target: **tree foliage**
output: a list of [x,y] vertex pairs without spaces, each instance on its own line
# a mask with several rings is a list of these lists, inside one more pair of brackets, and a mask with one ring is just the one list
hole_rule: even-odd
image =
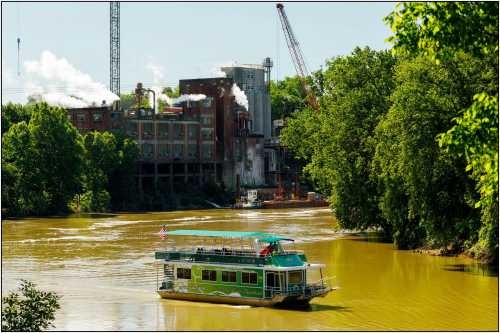
[[282,119],[291,116],[296,111],[303,109],[306,105],[305,95],[302,87],[302,83],[300,77],[294,76],[296,77],[288,77],[281,81],[271,81],[270,84],[272,119]]
[[125,209],[134,203],[137,193],[135,178],[135,165],[139,152],[136,142],[121,135],[93,132],[82,137],[67,119],[66,110],[50,107],[44,103],[25,106],[9,104],[2,107],[2,118],[10,121],[9,129],[2,135],[2,214],[8,216],[47,215],[67,213],[69,203],[85,211],[105,211],[110,208]]
[[37,290],[35,284],[26,280],[22,280],[18,292],[12,292],[2,298],[2,331],[40,331],[54,326],[52,323],[55,318],[56,311],[60,308],[59,301],[60,297],[56,293]]
[[308,109],[296,113],[289,122],[287,128],[283,130],[282,142],[298,156],[309,161],[305,170],[320,189],[330,196],[331,204],[341,225],[346,228],[366,228],[372,226],[382,226],[382,221],[376,201],[376,185],[370,177],[371,159],[374,153],[374,129],[380,118],[389,108],[389,97],[393,87],[392,69],[396,61],[390,52],[356,48],[351,55],[330,60],[323,75],[323,84],[324,94],[321,98],[321,109],[319,113]]
[[109,132],[89,132],[84,137],[85,152],[86,158],[85,172],[83,178],[84,195],[80,197],[81,209],[85,211],[100,212],[109,210],[112,201],[117,208],[123,209],[127,204],[132,202],[136,189],[134,180],[135,176],[135,163],[139,155],[139,149],[135,141],[121,136],[117,139],[115,135]]
[[453,57],[456,52],[463,51],[474,56],[481,56],[498,53],[498,13],[499,9],[498,2],[405,2],[397,4],[396,9],[385,18],[385,22],[390,25],[394,34],[387,40],[394,45],[394,50],[399,53],[414,54],[422,54],[437,60]]
[[472,201],[477,208],[481,207],[483,225],[478,243],[474,251],[487,257],[498,256],[498,162],[498,138],[491,129],[498,126],[498,83],[498,2],[428,2],[424,3],[405,3],[397,7],[395,11],[385,18],[395,33],[388,40],[394,44],[394,51],[398,53],[429,56],[438,63],[453,58],[460,52],[464,52],[484,61],[482,65],[489,70],[482,76],[490,79],[489,84],[481,91],[477,91],[474,97],[469,97],[468,103],[461,113],[450,124],[451,129],[446,129],[438,136],[441,146],[445,151],[465,156],[467,161],[466,169],[477,182],[477,192],[481,198]]
[[[470,74],[457,68],[467,62],[475,62],[469,57],[459,57],[455,60],[438,65],[426,58],[408,59],[399,63],[396,70],[396,87],[391,96],[392,106],[376,128],[377,140],[376,152],[373,164],[374,173],[379,181],[380,205],[385,219],[392,225],[393,237],[397,245],[402,248],[412,248],[425,242],[430,245],[443,246],[450,244],[462,246],[464,240],[473,239],[477,232],[477,216],[468,204],[467,199],[472,196],[473,187],[463,171],[465,161],[459,156],[443,152],[434,138],[448,127],[451,119],[458,115],[466,102],[464,85],[470,78]],[[461,66],[478,70],[480,66]]]
[[139,158],[139,146],[135,141],[122,135],[115,135],[116,141],[116,148],[118,159],[118,163],[111,174],[109,176],[108,191],[111,196],[111,207],[118,210],[137,209],[136,205],[138,193],[138,189],[136,179],[136,162]]
[[77,131],[68,121],[65,111],[59,108],[49,107],[46,103],[34,105],[29,123],[22,121],[15,124],[3,135],[2,146],[2,174],[6,176],[7,183],[2,182],[2,192],[7,194],[4,206],[14,214],[25,215],[31,214],[38,215],[52,214],[66,211],[68,201],[79,189],[80,176],[83,156],[83,149],[80,135]]
[[7,103],[6,105],[2,105],[1,112],[1,131],[2,135],[7,132],[9,128],[13,125],[22,121],[29,122],[33,108],[31,105],[23,106],[20,104]]

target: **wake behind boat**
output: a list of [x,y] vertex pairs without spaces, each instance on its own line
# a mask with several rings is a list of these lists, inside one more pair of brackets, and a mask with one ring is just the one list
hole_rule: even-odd
[[[166,231],[162,228],[162,235],[169,239],[173,236],[202,237],[209,237],[213,240],[190,249],[181,249],[173,248],[154,252],[162,270],[161,281],[157,270],[157,292],[163,298],[257,306],[290,305],[306,305],[313,297],[321,297],[335,289],[330,286],[327,279],[323,278],[322,269],[325,265],[308,263],[305,254],[300,251],[286,251],[283,247],[283,243],[293,242],[292,239],[272,234],[257,232],[214,231],[204,230],[184,230]],[[319,269],[320,279],[313,283],[309,282],[307,272],[311,269]],[[221,244],[206,245],[215,239]]]

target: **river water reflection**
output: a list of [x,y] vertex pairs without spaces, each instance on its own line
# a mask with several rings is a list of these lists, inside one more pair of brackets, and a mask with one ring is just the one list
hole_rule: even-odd
[[[334,232],[335,221],[328,209],[285,209],[245,211],[224,210],[189,211],[119,215],[115,216],[30,219],[2,222],[2,292],[6,293],[16,287],[20,278],[32,280],[41,288],[55,291],[62,296],[61,307],[56,316],[56,330],[391,330],[498,330],[498,274],[482,268],[467,258],[439,257],[394,250],[391,244],[369,241],[365,238],[338,234]],[[296,239],[296,248],[305,251],[310,262],[327,263],[327,275],[336,277],[336,283],[340,288],[323,298],[314,299],[310,308],[305,311],[211,304],[160,299],[155,293],[156,279],[154,264],[154,251],[165,243],[157,236],[161,224],[167,224],[170,228],[252,231],[272,232]]]

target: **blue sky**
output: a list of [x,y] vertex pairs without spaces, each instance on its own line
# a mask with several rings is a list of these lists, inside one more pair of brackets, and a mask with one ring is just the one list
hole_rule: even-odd
[[[212,77],[218,66],[233,63],[261,63],[266,56],[270,56],[275,64],[272,74],[273,79],[294,75],[295,71],[287,48],[274,3],[121,3],[121,91],[131,91],[138,80],[147,85],[175,86],[181,78]],[[26,83],[30,77],[23,69],[21,76],[17,76],[17,36],[21,38],[21,62],[38,60],[45,49],[59,58],[64,58],[78,70],[91,76],[93,80],[109,86],[109,3],[4,3],[2,5],[2,101],[25,101]],[[395,3],[349,3],[285,3],[285,9],[294,31],[299,40],[309,68],[316,71],[330,57],[349,54],[355,46],[368,46],[377,50],[390,48],[384,40],[392,33],[382,20],[395,7]],[[152,67],[157,69],[157,77],[153,75]]]

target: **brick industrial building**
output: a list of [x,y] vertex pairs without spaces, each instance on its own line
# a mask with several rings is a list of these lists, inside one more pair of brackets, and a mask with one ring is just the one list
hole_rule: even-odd
[[[68,116],[72,122],[80,131],[99,130],[123,131],[130,137],[136,140],[140,148],[141,156],[138,162],[138,176],[140,189],[145,192],[153,191],[155,187],[161,191],[175,191],[189,184],[198,185],[210,181],[224,184],[228,189],[234,189],[238,185],[254,187],[275,184],[276,159],[275,152],[272,147],[270,98],[268,88],[269,73],[270,67],[255,65],[241,65],[221,68],[227,74],[225,78],[216,78],[181,80],[179,86],[181,94],[204,94],[206,98],[196,101],[187,101],[163,110],[145,109],[118,110],[112,107],[101,107],[69,110]],[[236,103],[232,90],[234,82],[244,91],[248,99],[248,110]]]

